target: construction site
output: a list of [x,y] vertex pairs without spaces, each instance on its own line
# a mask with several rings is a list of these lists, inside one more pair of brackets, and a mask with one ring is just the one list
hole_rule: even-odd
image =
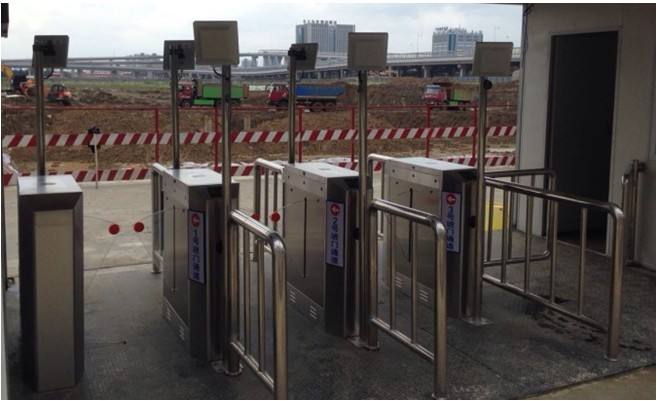
[[[92,58],[76,50],[76,36],[14,28],[30,40],[20,57],[2,57],[2,389],[2,399],[607,399],[655,399],[655,60],[655,5],[594,5],[520,4],[499,6],[521,9],[521,41],[489,41],[478,30],[435,28],[432,52],[395,53],[393,34],[384,30],[364,32],[332,20],[305,20],[296,27],[297,41],[284,50],[244,50],[250,27],[237,20],[193,19],[185,39],[161,37],[160,53]],[[3,42],[14,46],[7,4],[3,3]],[[333,52],[307,31],[334,34]],[[453,50],[455,34],[470,38],[472,46]]]

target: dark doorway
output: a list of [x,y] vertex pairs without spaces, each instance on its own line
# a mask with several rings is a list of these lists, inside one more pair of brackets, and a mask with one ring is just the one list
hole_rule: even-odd
[[[618,33],[613,31],[581,34],[557,35],[552,37],[546,156],[548,166],[556,171],[558,191],[607,202],[609,195],[609,180],[612,139]],[[576,207],[559,206],[559,239],[579,243],[580,211]],[[604,252],[607,223],[606,214],[597,212],[589,214],[588,231],[589,248]]]

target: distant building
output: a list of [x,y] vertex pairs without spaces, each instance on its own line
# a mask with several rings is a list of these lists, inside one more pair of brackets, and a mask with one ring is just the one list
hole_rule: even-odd
[[483,41],[483,35],[482,31],[468,31],[462,28],[439,27],[434,30],[432,41],[432,54],[470,54],[474,52],[475,43],[478,41]]
[[346,53],[348,48],[348,32],[355,32],[355,25],[339,24],[335,21],[315,20],[304,20],[302,24],[296,26],[296,43],[307,43],[314,42],[318,43],[318,48],[319,52],[334,53]]

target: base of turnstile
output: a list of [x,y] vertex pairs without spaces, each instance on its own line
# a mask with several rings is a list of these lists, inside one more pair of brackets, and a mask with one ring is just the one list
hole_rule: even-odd
[[[429,307],[433,307],[434,303],[434,290],[418,282],[417,284],[418,292],[418,299],[420,303]],[[395,280],[395,287],[401,291],[405,295],[411,296],[411,279],[408,277],[400,273],[396,273]]]
[[167,322],[173,329],[177,335],[185,345],[187,347],[189,347],[189,328],[180,317],[173,307],[165,297],[163,300],[163,316]]
[[307,317],[310,321],[323,327],[325,322],[324,313],[324,308],[323,308],[298,289],[288,282],[287,285],[287,298],[291,306],[305,317]]

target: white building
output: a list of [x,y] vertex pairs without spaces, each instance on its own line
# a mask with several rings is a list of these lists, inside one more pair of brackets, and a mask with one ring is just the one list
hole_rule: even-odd
[[480,31],[468,31],[463,28],[452,28],[446,26],[435,28],[432,38],[432,54],[473,54],[475,43],[478,41],[483,41],[483,33]]
[[[652,270],[655,266],[655,5],[595,4],[579,5],[536,4],[524,6],[522,62],[518,125],[518,147],[519,169],[550,167],[557,172],[557,190],[622,205],[621,177],[634,159],[646,164],[646,171],[640,174],[635,259]],[[600,236],[601,245],[609,250],[611,234],[610,222],[601,215],[589,217],[590,237]],[[559,210],[560,235],[578,231],[579,218],[576,210]],[[542,217],[538,210],[534,219]]]
[[335,21],[319,20],[304,20],[302,24],[296,26],[296,43],[306,43],[315,42],[319,44],[318,52],[333,53],[346,53],[348,48],[348,32],[355,32],[355,25],[343,24],[339,24]]

